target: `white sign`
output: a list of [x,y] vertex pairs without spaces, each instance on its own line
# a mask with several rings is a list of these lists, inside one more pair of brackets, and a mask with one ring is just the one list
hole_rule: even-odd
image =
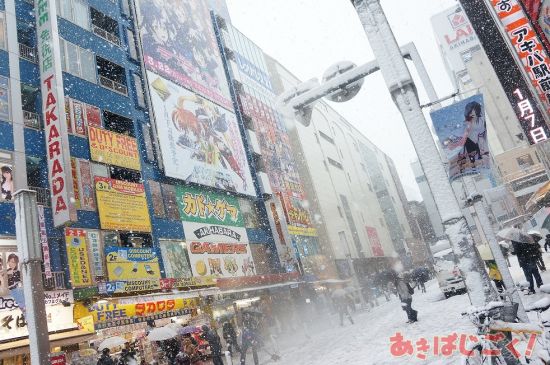
[[255,195],[255,190],[237,120],[234,114],[180,86],[149,71],[147,72],[151,95],[152,105],[159,134],[159,139],[163,160],[166,175],[194,183],[249,195]]
[[451,71],[458,75],[466,70],[465,61],[470,55],[471,51],[475,48],[480,47],[480,43],[470,22],[462,8],[459,6],[455,6],[447,10],[436,15],[431,18],[432,26],[438,43],[442,53]]
[[[45,297],[44,301],[47,306],[59,305],[60,304],[74,303],[73,290],[56,290],[54,291],[44,291],[44,297]],[[19,307],[13,297],[7,296],[0,296],[0,311],[15,309]]]
[[[12,309],[12,310],[0,312],[0,341],[9,340],[28,336],[27,324],[21,310],[17,309]],[[48,328],[49,332],[59,331],[77,328],[77,326],[73,321],[73,304],[66,307],[62,305],[56,305],[54,306],[47,306],[46,309]]]
[[247,235],[246,228],[233,226],[220,225],[197,222],[189,222],[185,221],[182,222],[184,229],[185,237],[187,241],[193,240],[211,242],[249,242]]
[[69,146],[65,110],[63,84],[61,67],[59,37],[57,26],[57,18],[55,0],[35,0],[36,23],[40,69],[42,104],[42,110],[44,118],[44,132],[46,143],[46,155],[48,163],[48,177],[50,182],[51,196],[51,203],[54,225],[57,227],[76,219],[76,211],[74,205],[74,196],[70,162]]

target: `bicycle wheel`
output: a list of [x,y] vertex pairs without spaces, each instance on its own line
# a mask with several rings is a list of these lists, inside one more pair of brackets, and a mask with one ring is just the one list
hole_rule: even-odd
[[506,361],[501,355],[495,356],[488,356],[482,353],[484,349],[487,351],[497,350],[497,347],[493,343],[489,342],[481,343],[476,345],[469,351],[468,355],[463,360],[462,365],[506,365]]

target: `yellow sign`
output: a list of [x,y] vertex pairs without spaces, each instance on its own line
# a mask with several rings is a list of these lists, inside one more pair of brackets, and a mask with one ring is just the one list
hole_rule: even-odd
[[90,126],[88,127],[91,158],[93,160],[107,164],[119,166],[135,170],[140,170],[141,166],[136,139],[125,135],[116,133],[100,128]]
[[158,255],[156,249],[152,248],[138,248],[110,246],[105,248],[105,257],[108,275],[110,281],[140,279],[144,279],[138,286],[148,283],[148,279],[157,279],[157,284],[160,277],[160,269]]
[[112,327],[142,322],[149,320],[192,314],[198,306],[199,301],[198,298],[182,299],[184,298],[176,298],[172,299],[165,299],[153,300],[145,302],[119,304],[119,303],[110,301],[106,303],[96,303],[89,308],[78,302],[74,308],[74,316],[76,320],[89,316],[91,316],[96,330]]
[[301,227],[290,225],[286,226],[288,227],[289,234],[293,235],[302,236],[316,237],[317,236],[317,232],[315,228],[311,227]]
[[67,256],[72,287],[74,288],[79,287],[85,287],[93,285],[91,277],[86,238],[86,231],[81,229],[65,228],[65,235],[67,251]]
[[130,182],[100,177],[95,177],[95,182],[97,201],[101,226],[102,229],[144,232],[151,232],[151,224],[146,199],[144,185]]
[[90,316],[86,316],[79,319],[77,319],[77,321],[79,328],[87,331],[91,333],[95,333],[94,325],[93,316],[89,315]]

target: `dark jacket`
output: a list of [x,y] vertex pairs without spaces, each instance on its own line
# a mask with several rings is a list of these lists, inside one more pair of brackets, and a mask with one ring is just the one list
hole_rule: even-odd
[[229,340],[236,340],[237,335],[233,325],[229,322],[227,322],[223,324],[223,331],[222,333],[223,337],[226,341]]
[[528,266],[531,264],[535,263],[539,255],[539,245],[531,243],[524,243],[512,241],[514,252],[518,259],[519,265],[522,267]]
[[97,363],[97,365],[115,365],[114,361],[113,360],[109,355],[103,354],[102,354]]
[[204,337],[209,344],[211,351],[213,355],[218,356],[222,354],[222,347],[220,338],[218,334],[212,329],[210,329],[205,335]]

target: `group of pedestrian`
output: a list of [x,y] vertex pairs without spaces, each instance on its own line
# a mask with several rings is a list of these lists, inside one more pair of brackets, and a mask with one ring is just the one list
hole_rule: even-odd
[[[535,288],[535,282],[538,288],[543,285],[543,282],[539,271],[539,267],[542,271],[546,270],[542,256],[541,248],[539,242],[543,237],[537,232],[531,232],[529,235],[531,239],[515,240],[511,240],[513,250],[513,254],[517,255],[518,262],[524,273],[525,277],[529,284],[529,289],[527,293],[528,295],[536,293]],[[547,243],[550,238],[547,234]]]
[[104,348],[100,357],[96,365],[137,365],[136,354],[129,343],[126,343],[124,348],[121,351],[121,353],[117,360],[113,359],[111,356],[109,348]]

